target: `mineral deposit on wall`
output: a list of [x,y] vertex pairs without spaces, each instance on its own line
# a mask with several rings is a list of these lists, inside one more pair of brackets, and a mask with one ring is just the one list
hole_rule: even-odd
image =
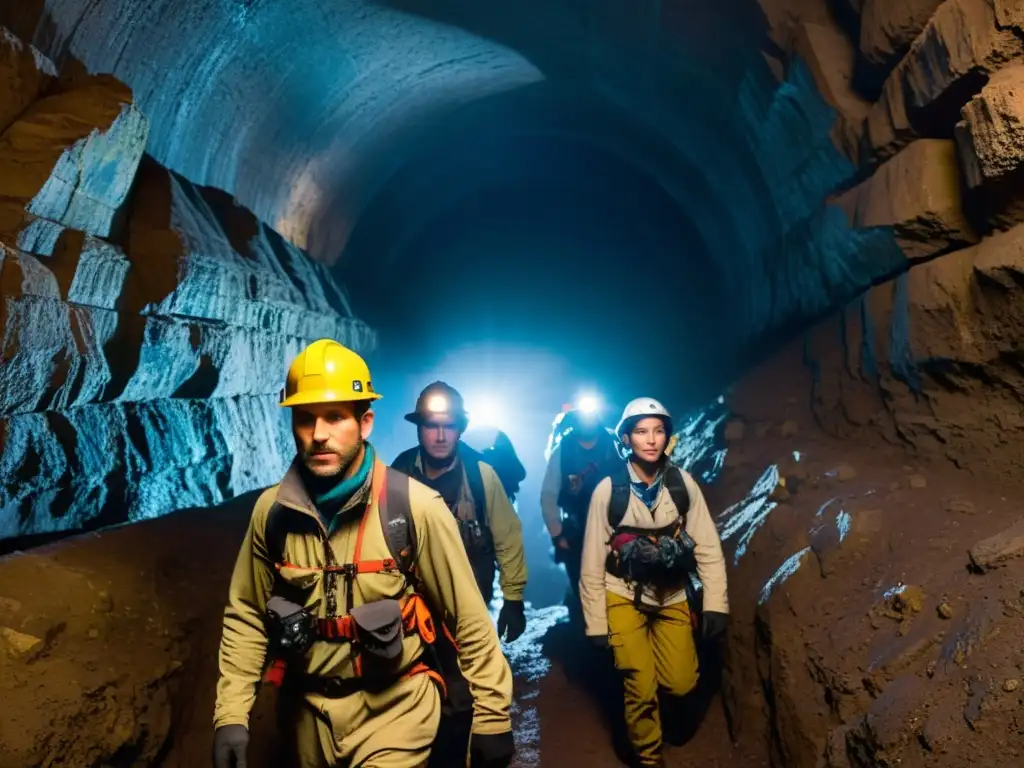
[[375,343],[371,330],[352,317],[341,289],[323,269],[217,190],[196,187],[144,155],[148,126],[124,85],[108,77],[78,77],[59,82],[53,64],[5,30],[0,30],[0,298],[2,342],[0,373],[0,540],[157,516],[178,508],[207,505],[275,481],[294,453],[277,401],[286,362],[309,340],[329,336],[365,352]]

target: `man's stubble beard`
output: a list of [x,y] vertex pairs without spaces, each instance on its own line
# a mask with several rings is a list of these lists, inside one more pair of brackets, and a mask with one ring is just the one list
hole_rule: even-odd
[[363,447],[364,441],[360,440],[353,448],[346,452],[333,449],[327,450],[340,458],[339,468],[326,471],[322,468],[316,468],[310,464],[310,460],[314,454],[323,452],[323,448],[315,447],[303,452],[303,463],[309,473],[321,479],[329,479],[344,475],[349,469]]

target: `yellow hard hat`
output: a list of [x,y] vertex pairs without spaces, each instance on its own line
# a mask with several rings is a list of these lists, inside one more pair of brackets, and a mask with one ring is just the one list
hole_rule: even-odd
[[377,400],[382,396],[374,392],[368,366],[358,354],[335,341],[328,339],[321,339],[312,343],[295,358],[288,371],[286,386],[280,403],[282,407],[324,403]]

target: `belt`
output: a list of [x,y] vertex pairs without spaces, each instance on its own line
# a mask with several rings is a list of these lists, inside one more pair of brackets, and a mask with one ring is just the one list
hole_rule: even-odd
[[406,679],[419,674],[426,674],[437,684],[443,697],[447,696],[447,689],[443,677],[435,670],[422,661],[417,661],[396,678],[378,678],[366,676],[346,678],[303,675],[295,681],[296,686],[306,693],[314,693],[329,698],[343,698],[358,692],[380,693],[390,688],[400,679]]

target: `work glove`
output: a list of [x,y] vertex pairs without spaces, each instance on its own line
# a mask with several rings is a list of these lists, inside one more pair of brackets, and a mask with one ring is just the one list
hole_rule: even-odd
[[213,756],[214,768],[246,768],[246,753],[249,740],[249,733],[245,726],[236,724],[222,726],[216,729],[213,748]]
[[597,636],[588,636],[588,639],[596,649],[603,650],[609,648],[609,641],[607,635],[601,635]]
[[507,768],[515,754],[515,747],[513,733],[509,731],[501,734],[485,734],[473,733],[471,738],[470,759],[471,768]]
[[510,600],[506,599],[499,613],[497,624],[497,630],[499,637],[506,635],[505,641],[511,643],[522,635],[526,627],[526,621],[523,602],[519,600]]
[[717,640],[725,633],[728,622],[728,614],[711,611],[705,611],[702,616],[702,635],[705,640]]

